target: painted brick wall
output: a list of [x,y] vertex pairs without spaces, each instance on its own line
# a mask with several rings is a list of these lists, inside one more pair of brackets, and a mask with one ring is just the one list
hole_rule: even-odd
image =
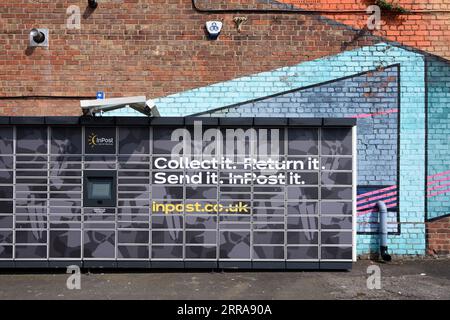
[[428,218],[432,219],[441,216],[450,214],[450,84],[450,63],[436,59],[429,58],[427,62],[428,98],[428,174]]
[[[335,81],[305,89],[300,89],[292,92],[229,108],[225,108],[206,114],[210,116],[241,117],[252,117],[261,116],[270,117],[275,114],[280,117],[332,117],[357,118],[358,132],[358,194],[390,187],[394,187],[388,194],[396,193],[398,163],[397,159],[398,141],[398,66],[378,71],[370,72],[357,76]],[[378,212],[368,212],[369,203],[361,201],[361,214],[358,221],[358,232],[378,232]],[[389,212],[389,232],[398,232],[397,210],[395,206]],[[393,200],[387,204],[395,205],[397,200]],[[385,199],[396,199],[395,195]]]
[[[245,103],[238,107],[226,108],[210,113],[211,116],[243,117],[247,116],[254,117],[259,116],[270,117],[275,114],[280,117],[359,117],[358,122],[358,185],[395,185],[397,181],[397,157],[398,119],[397,115],[398,101],[398,77],[397,66],[382,71],[378,71],[305,89],[250,103]],[[382,114],[379,113],[394,111],[390,113]]]
[[431,220],[427,222],[428,242],[428,248],[431,253],[444,254],[450,253],[450,226],[449,222],[450,208],[450,63],[436,58],[429,58],[427,62],[428,110],[428,129],[427,140],[428,144],[427,201],[427,218]]
[[[438,218],[448,213],[448,192],[426,198],[427,183],[447,177],[448,165],[449,109],[449,61],[434,59],[427,62],[427,86],[425,80],[425,55],[389,45],[375,45],[380,39],[342,24],[364,27],[367,16],[338,14],[322,16],[308,14],[199,12],[193,8],[191,0],[104,0],[96,11],[86,9],[86,0],[37,1],[14,0],[0,2],[0,115],[80,115],[79,100],[94,96],[97,90],[106,91],[108,97],[143,95],[155,99],[162,115],[185,116],[226,107],[230,114],[249,114],[257,111],[259,115],[284,114],[302,116],[331,114],[349,116],[393,110],[396,103],[396,94],[401,98],[399,111],[359,118],[360,132],[368,141],[360,140],[360,184],[398,184],[399,220],[393,220],[396,233],[390,236],[390,249],[397,254],[424,254],[426,242],[425,216],[427,203],[430,218]],[[426,13],[386,21],[379,35],[449,58],[449,33],[450,20],[447,13]],[[285,4],[274,1],[241,0],[199,1],[200,9],[254,8],[254,1],[258,2],[257,8],[266,8],[268,3],[277,8],[286,8]],[[33,27],[50,28],[50,48],[27,49],[29,30]],[[378,235],[362,234],[358,236],[358,252],[362,254],[378,250]],[[224,28],[218,41],[209,41],[203,31],[206,20],[223,20]],[[66,28],[67,8],[71,5],[79,6],[82,14],[81,29],[70,30]],[[425,92],[428,88],[428,174],[431,180],[425,181]],[[397,155],[392,131],[398,118],[401,124],[396,129],[401,136]],[[248,20],[239,33],[232,19],[237,16],[246,16]],[[329,6],[352,8],[351,0],[327,1]],[[445,10],[446,0],[434,0],[427,9]],[[295,107],[283,105],[282,98],[306,99]],[[397,71],[393,68],[367,75],[359,74],[397,64],[401,67]],[[375,215],[360,217],[360,228],[372,223]],[[444,231],[431,232],[433,220],[427,229],[441,240],[446,236]],[[319,104],[315,95],[330,102],[326,107]],[[395,173],[392,156],[398,158],[399,171]],[[384,172],[376,161],[382,161],[386,168]],[[400,80],[398,89],[392,84]],[[290,96],[285,92],[295,90]],[[249,103],[256,98],[259,103]]]
[[[426,245],[425,216],[425,57],[417,53],[383,44],[345,52],[338,55],[316,60],[257,74],[167,96],[156,100],[156,103],[166,115],[184,115],[220,112],[224,115],[240,115],[241,110],[249,111],[248,115],[278,115],[303,116],[302,101],[298,101],[296,108],[292,109],[288,106],[282,106],[284,100],[279,100],[278,106],[274,101],[290,95],[298,99],[309,97],[314,106],[312,88],[317,86],[316,91],[324,99],[330,99],[327,107],[340,114],[354,114],[354,107],[345,95],[332,97],[332,93],[321,92],[335,89],[340,87],[362,103],[369,101],[374,104],[379,103],[379,108],[392,105],[389,97],[396,89],[388,85],[396,78],[387,79],[395,74],[389,74],[382,82],[379,74],[371,75],[354,87],[361,72],[367,72],[385,66],[399,64],[399,85],[400,107],[397,114],[400,118],[399,173],[398,190],[392,190],[397,195],[400,213],[397,221],[391,220],[392,224],[398,226],[397,232],[389,236],[389,246],[394,254],[424,254]],[[358,253],[363,254],[378,250],[379,238],[377,234],[358,234]],[[382,103],[380,97],[365,97],[363,82],[369,83],[386,100]],[[364,230],[367,224],[373,224],[376,214],[359,216],[359,228]],[[330,113],[324,104],[318,114]],[[386,140],[389,147],[394,143],[391,138]],[[383,88],[379,83],[384,83],[389,90]],[[340,80],[334,82],[334,86],[329,83],[333,80]],[[371,131],[378,125],[374,122]],[[350,110],[345,110],[340,106],[345,106]],[[388,119],[394,115],[387,113]],[[373,119],[379,119],[377,114]],[[310,89],[299,90],[305,87]],[[369,158],[374,155],[365,155]],[[361,112],[367,111],[361,108]]]

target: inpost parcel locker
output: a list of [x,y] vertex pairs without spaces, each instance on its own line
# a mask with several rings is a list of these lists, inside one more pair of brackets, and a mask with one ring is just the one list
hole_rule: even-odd
[[74,264],[85,267],[201,268],[348,269],[355,258],[355,203],[356,129],[354,120],[345,119],[189,118],[57,117],[0,117],[0,267],[63,267]]

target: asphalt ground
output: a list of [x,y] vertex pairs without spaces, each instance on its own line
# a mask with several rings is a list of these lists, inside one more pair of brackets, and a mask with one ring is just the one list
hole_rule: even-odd
[[[450,299],[450,259],[397,260],[389,263],[378,263],[366,260],[356,262],[351,271],[250,271],[190,270],[185,271],[175,270],[83,270],[80,278],[81,290],[69,290],[66,285],[69,275],[63,270],[12,270],[0,269],[0,299],[34,300],[41,299],[86,299],[90,300],[103,299],[157,299],[206,300],[215,299],[222,300],[335,299]],[[379,266],[381,288],[368,289],[368,266]],[[371,279],[370,284],[377,284]]]

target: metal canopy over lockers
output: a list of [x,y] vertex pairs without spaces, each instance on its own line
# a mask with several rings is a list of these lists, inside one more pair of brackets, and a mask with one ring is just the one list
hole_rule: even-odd
[[[353,119],[195,118],[46,117],[0,117],[0,267],[62,267],[73,264],[89,267],[117,267],[258,268],[289,269],[349,268],[356,257],[355,248],[356,127]],[[174,154],[181,141],[182,150],[178,158]],[[243,146],[238,147],[240,133],[244,137]],[[258,152],[271,149],[265,158]],[[182,129],[185,133],[177,136],[174,131]]]

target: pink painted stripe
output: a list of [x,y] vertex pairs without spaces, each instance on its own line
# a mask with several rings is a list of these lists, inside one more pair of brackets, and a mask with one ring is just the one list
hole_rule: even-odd
[[392,190],[397,188],[397,186],[393,185],[395,186],[392,186],[380,189],[373,191],[358,195],[357,198],[363,198],[372,195],[380,193],[386,191]]
[[377,200],[390,197],[395,196],[397,195],[397,191],[392,192],[388,193],[387,193],[377,196],[369,198],[368,198],[358,201],[357,202],[358,205],[368,202]]
[[[377,203],[370,203],[372,204],[368,204],[363,206],[357,207],[357,210],[361,210],[377,206]],[[397,201],[397,197],[394,197],[384,200],[385,204],[386,203],[394,201]]]
[[426,184],[428,185],[432,185],[443,181],[447,181],[450,180],[450,176],[448,177],[447,177],[443,179],[431,181]]
[[435,196],[449,192],[450,192],[450,188],[448,189],[434,193],[427,195],[427,197],[431,197]]
[[435,177],[445,175],[450,174],[450,170],[442,172],[432,175],[431,175],[426,178],[431,179]]
[[428,191],[432,191],[438,189],[439,189],[450,186],[450,183],[448,183],[446,184],[440,185],[428,188]]
[[374,113],[370,113],[354,115],[349,118],[357,118],[355,119],[362,118],[366,118],[375,116],[379,115],[383,115],[393,113],[398,113],[398,109],[392,109],[388,110]]
[[[371,210],[361,211],[357,213],[358,216],[365,215],[365,214],[378,212],[378,210],[374,209],[369,209]],[[396,202],[395,204],[387,205],[387,208],[392,208],[397,206]]]

